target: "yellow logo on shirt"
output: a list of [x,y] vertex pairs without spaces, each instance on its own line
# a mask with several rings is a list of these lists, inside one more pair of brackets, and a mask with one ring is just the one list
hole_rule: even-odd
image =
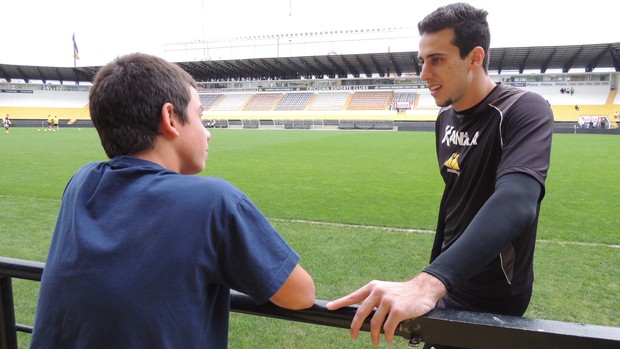
[[450,157],[444,164],[444,165],[447,169],[448,172],[450,172],[454,173],[458,175],[460,173],[460,169],[459,162],[458,162],[460,154],[458,153],[453,153]]

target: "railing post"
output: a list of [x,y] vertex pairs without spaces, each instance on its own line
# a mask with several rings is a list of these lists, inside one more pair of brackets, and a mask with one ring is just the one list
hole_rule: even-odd
[[11,277],[6,277],[0,276],[0,349],[17,349],[17,339],[15,323],[14,304],[13,300],[12,281]]

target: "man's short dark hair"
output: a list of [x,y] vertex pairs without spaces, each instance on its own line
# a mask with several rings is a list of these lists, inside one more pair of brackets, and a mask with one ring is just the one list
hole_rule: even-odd
[[418,23],[419,34],[430,33],[435,33],[450,28],[454,30],[455,36],[453,44],[459,48],[460,56],[463,60],[470,53],[472,49],[478,46],[483,47],[485,54],[483,65],[485,71],[488,71],[490,40],[490,31],[488,23],[486,19],[488,12],[482,9],[478,9],[466,3],[455,3],[440,7],[428,15]]

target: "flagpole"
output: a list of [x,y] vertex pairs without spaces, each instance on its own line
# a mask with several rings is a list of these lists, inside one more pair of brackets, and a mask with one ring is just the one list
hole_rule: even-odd
[[78,67],[77,66],[76,62],[79,57],[79,53],[77,45],[75,39],[75,34],[74,32],[72,37],[73,45],[73,50],[74,64],[74,68]]

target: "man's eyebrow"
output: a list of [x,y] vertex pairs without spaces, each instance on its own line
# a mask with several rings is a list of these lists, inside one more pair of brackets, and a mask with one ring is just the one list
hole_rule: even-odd
[[[427,55],[426,57],[429,58],[440,56],[445,56],[445,54],[443,53],[438,52],[436,53],[432,53]],[[418,56],[418,58],[423,58],[420,56]]]
[[432,58],[437,57],[441,57],[447,55],[444,53],[434,53],[430,54],[425,57],[418,55],[417,58],[419,60],[423,60]]

